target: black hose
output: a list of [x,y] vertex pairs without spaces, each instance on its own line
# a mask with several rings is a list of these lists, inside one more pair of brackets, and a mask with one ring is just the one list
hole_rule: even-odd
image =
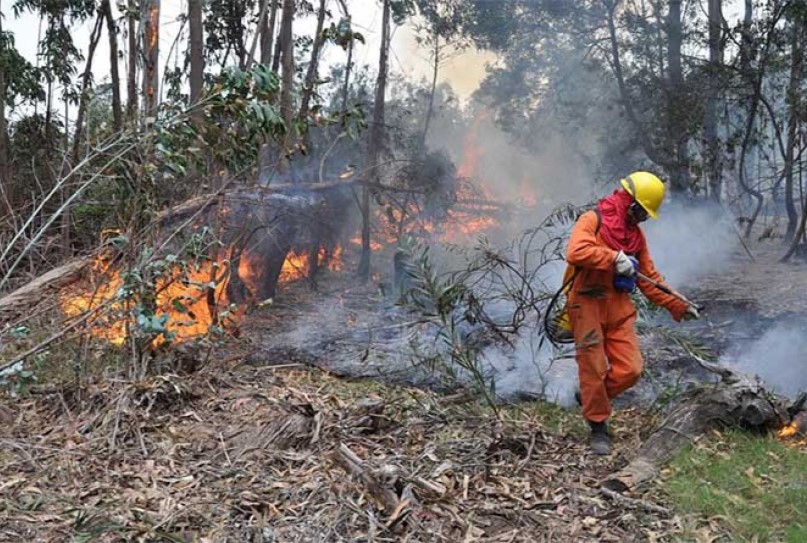
[[569,279],[563,283],[563,284],[553,296],[545,312],[544,319],[544,329],[546,337],[549,338],[550,342],[557,348],[559,344],[570,343],[574,340],[566,341],[557,341],[553,333],[550,329],[550,317],[553,312],[553,310],[561,295],[573,282],[577,275],[579,270],[576,267],[575,271]]

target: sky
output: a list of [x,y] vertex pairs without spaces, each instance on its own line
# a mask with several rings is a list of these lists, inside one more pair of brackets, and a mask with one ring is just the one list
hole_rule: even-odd
[[[364,35],[367,44],[356,43],[354,58],[358,64],[377,65],[379,51],[381,10],[378,0],[352,0],[348,3],[356,30]],[[415,40],[415,32],[411,26],[394,27],[390,58],[390,67],[393,72],[417,79],[430,77],[431,71],[428,52],[420,50]],[[478,86],[485,73],[485,63],[495,60],[493,55],[469,51],[447,61],[441,68],[440,81],[449,81],[460,98],[465,101]],[[37,46],[43,29],[37,15],[25,14],[16,19],[10,8],[5,7],[4,29],[14,34],[16,47],[31,63],[36,64]],[[176,50],[171,51],[181,26],[177,16],[187,11],[187,0],[163,0],[161,4],[160,27],[160,65],[162,70],[166,65],[173,66],[177,59]],[[97,83],[109,78],[110,64],[107,38],[104,34],[94,56],[93,71]],[[75,27],[73,34],[78,48],[86,54],[90,34],[94,21],[89,21]],[[345,62],[346,53],[332,44],[323,51],[323,61],[324,65]],[[295,20],[294,33],[312,35],[315,29],[316,19],[312,16]],[[120,63],[121,74],[126,74],[126,40],[120,35],[118,42],[122,57]],[[329,1],[329,7],[336,22],[341,15],[336,1]],[[180,64],[188,43],[184,39],[178,46]],[[116,18],[118,17],[116,2],[112,2]],[[83,63],[78,67],[77,74],[83,72]]]

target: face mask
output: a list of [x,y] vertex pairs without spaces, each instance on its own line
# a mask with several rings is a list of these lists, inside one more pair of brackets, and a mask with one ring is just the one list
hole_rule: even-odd
[[635,224],[643,222],[647,220],[649,216],[647,212],[638,202],[635,202],[630,205],[628,217]]

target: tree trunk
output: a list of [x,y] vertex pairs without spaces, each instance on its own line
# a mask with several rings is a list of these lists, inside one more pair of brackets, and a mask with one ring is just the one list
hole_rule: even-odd
[[[375,183],[380,184],[380,158],[385,146],[385,103],[388,62],[390,14],[390,0],[384,0],[383,8],[381,41],[379,63],[375,94],[373,116],[368,154],[369,162],[368,173]],[[370,188],[363,186],[361,203],[362,223],[362,248],[358,272],[359,278],[365,282],[370,278],[370,257],[371,253],[370,238],[370,224],[371,220],[370,207]]]
[[294,77],[294,49],[292,25],[295,11],[294,0],[284,0],[281,27],[282,73],[280,103],[282,116],[286,131],[283,143],[282,153],[287,154],[291,153],[296,142],[296,137],[294,125],[293,95]]
[[[74,167],[79,162],[80,145],[84,121],[89,95],[90,80],[92,76],[92,66],[95,51],[100,40],[104,21],[104,13],[99,13],[95,26],[92,30],[84,73],[82,74],[80,99],[77,113],[76,122],[69,167]],[[70,212],[66,209],[65,213]]]
[[344,17],[347,21],[350,32],[350,39],[348,45],[348,55],[346,63],[344,80],[342,93],[341,108],[342,112],[346,111],[349,88],[350,73],[351,69],[353,53],[353,46],[354,42],[351,21],[351,17],[345,0],[338,0]]
[[258,42],[263,40],[267,25],[267,13],[270,0],[261,0],[260,5],[257,29],[246,57],[246,61],[242,69],[246,70],[250,69],[254,61]]
[[429,101],[424,126],[421,143],[421,147],[425,149],[427,137],[433,112],[436,87],[438,76],[440,57],[440,37],[435,27],[433,35],[434,45],[433,53],[432,79],[430,88]]
[[791,22],[791,56],[790,77],[787,100],[788,104],[788,116],[787,139],[784,161],[785,197],[785,203],[788,220],[785,236],[785,241],[789,243],[793,239],[799,220],[799,215],[796,208],[794,194],[794,151],[796,146],[800,112],[800,87],[802,82],[804,55],[804,19],[800,14],[795,13]]
[[[12,178],[10,174],[9,153],[9,143],[6,114],[6,83],[5,62],[0,62],[0,192],[0,197],[2,197],[2,203],[0,209],[3,210],[2,217],[10,215],[14,212],[15,202],[15,194]],[[0,11],[0,35],[3,31],[2,25],[3,21],[2,14]],[[0,52],[4,57],[6,52],[4,47]]]
[[762,97],[763,85],[775,33],[774,30],[784,14],[781,3],[777,2],[774,6],[772,15],[767,26],[766,39],[756,70],[750,70],[741,74],[742,77],[748,78],[752,93],[751,97],[746,102],[748,109],[739,160],[739,172],[738,179],[740,186],[745,193],[752,197],[755,202],[754,210],[746,225],[744,236],[749,237],[764,203],[764,198],[761,192],[749,185],[746,172],[746,160],[754,138],[754,129],[760,102]]
[[683,0],[669,0],[668,9],[668,49],[669,83],[668,114],[670,118],[670,143],[675,152],[670,182],[672,189],[681,192],[689,189],[688,154],[687,150],[686,121],[687,109],[684,105],[684,97],[685,93],[682,64],[682,51],[683,34],[681,5]]
[[193,107],[200,101],[202,95],[204,63],[203,48],[202,5],[202,0],[189,0],[188,9],[189,24],[190,56],[190,75],[189,79],[190,93],[190,106]]
[[143,128],[147,127],[156,120],[158,110],[159,90],[159,36],[160,0],[143,0],[142,7],[142,13],[144,56],[144,66],[142,82],[142,90],[144,102],[143,111]]
[[741,76],[748,77],[750,66],[754,56],[753,49],[753,36],[752,32],[753,18],[753,0],[745,0],[744,4],[744,14],[741,32],[741,43],[739,55],[740,59]]
[[317,78],[318,62],[321,50],[324,43],[323,30],[326,8],[325,10],[327,0],[320,0],[317,23],[310,61],[306,73],[301,99],[301,104],[299,116],[302,122],[306,122],[310,108],[310,101],[312,97]]
[[106,22],[108,37],[110,60],[110,73],[112,89],[112,102],[113,124],[114,129],[117,133],[122,129],[123,121],[120,87],[120,80],[118,58],[117,29],[113,18],[110,0],[102,0],[100,11]]
[[[623,72],[618,40],[615,17],[616,10],[621,0],[606,0],[607,14],[607,25],[609,33],[610,50],[611,54],[610,64],[616,80],[621,102],[630,123],[640,135],[648,132],[633,106],[633,101],[626,83]],[[674,167],[674,162],[666,158],[665,153],[658,150],[653,144],[650,138],[644,137],[639,139],[639,144],[649,159],[656,164],[670,170]]]
[[137,21],[137,13],[136,0],[129,0],[128,7],[128,62],[127,85],[127,109],[126,113],[128,121],[133,124],[136,118],[138,108],[137,79],[137,72],[138,44],[136,27]]
[[721,90],[723,56],[721,44],[722,12],[721,0],[708,0],[709,30],[708,34],[709,54],[709,71],[707,97],[705,108],[704,137],[705,158],[709,192],[712,199],[719,202],[721,198],[722,182],[722,163],[719,145],[717,110]]
[[269,0],[271,3],[270,14],[268,20],[261,29],[261,64],[268,65],[272,62],[272,57],[274,41],[274,35],[279,2],[275,0]]

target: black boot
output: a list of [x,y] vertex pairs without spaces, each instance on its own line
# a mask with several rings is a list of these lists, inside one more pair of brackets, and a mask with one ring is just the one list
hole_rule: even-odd
[[611,451],[611,441],[607,426],[607,422],[589,422],[591,429],[590,441],[589,441],[592,452],[597,455],[608,455]]

